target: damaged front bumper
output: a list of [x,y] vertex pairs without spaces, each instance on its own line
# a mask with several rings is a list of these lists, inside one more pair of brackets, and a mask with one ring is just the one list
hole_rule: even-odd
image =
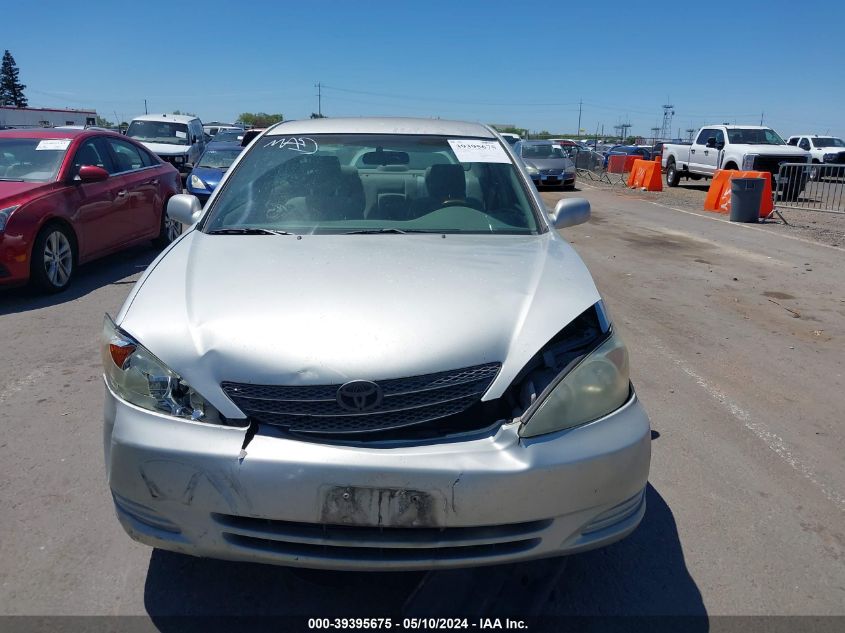
[[135,407],[119,399],[106,388],[105,447],[108,478],[120,522],[132,538],[152,546],[198,556],[327,569],[424,569],[497,564],[567,554],[603,546],[626,536],[638,525],[645,511],[644,493],[650,462],[650,421],[635,396],[611,415],[581,427],[528,440],[518,436],[516,425],[504,425],[489,437],[421,445],[368,448],[320,444],[257,434],[242,452],[245,430],[176,420]]

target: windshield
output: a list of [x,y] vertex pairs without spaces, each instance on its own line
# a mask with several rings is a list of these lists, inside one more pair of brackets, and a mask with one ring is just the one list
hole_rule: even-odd
[[225,131],[219,132],[212,138],[216,142],[239,142],[243,139],[244,131],[240,130],[236,131]]
[[228,169],[240,153],[242,149],[207,149],[201,158],[197,166],[198,167],[221,169]]
[[544,159],[549,159],[564,158],[567,156],[559,145],[547,144],[524,144],[522,148],[521,154],[523,158]]
[[48,182],[56,179],[58,170],[70,144],[70,139],[5,138],[0,138],[0,181]]
[[279,230],[295,233],[404,232],[530,234],[538,232],[538,222],[527,191],[518,172],[498,141],[410,135],[318,135],[297,138],[274,135],[261,138],[238,164],[214,202],[202,230],[210,233],[249,228]]
[[728,137],[730,144],[751,144],[774,145],[784,145],[785,143],[781,137],[771,129],[765,129],[751,128],[745,129],[736,128],[727,130]]
[[126,135],[142,142],[183,145],[189,145],[188,130],[187,124],[169,122],[147,121],[137,121],[132,121],[127,131]]
[[845,147],[845,143],[842,139],[834,137],[817,137],[812,139],[813,145],[818,148],[827,147]]

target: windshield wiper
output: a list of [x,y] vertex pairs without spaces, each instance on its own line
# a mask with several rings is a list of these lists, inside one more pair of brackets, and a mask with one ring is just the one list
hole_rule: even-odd
[[408,231],[396,228],[380,228],[376,229],[365,229],[349,231],[342,233],[345,234],[380,234],[384,233],[391,234],[404,234],[408,232]]
[[19,182],[23,182],[25,181],[21,178],[7,178],[3,177],[5,178],[0,178],[0,181]]
[[236,228],[229,228],[217,229],[207,232],[211,235],[294,235],[291,233],[286,231],[253,227],[238,227]]

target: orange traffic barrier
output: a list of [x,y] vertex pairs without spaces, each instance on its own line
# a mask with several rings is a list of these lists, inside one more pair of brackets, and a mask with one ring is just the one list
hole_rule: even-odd
[[626,155],[612,155],[608,157],[607,173],[620,174],[625,173],[625,171],[629,171],[631,169],[625,170],[625,166],[626,162],[629,157]]
[[771,172],[755,171],[723,170],[717,170],[714,175],[704,203],[704,209],[721,213],[729,213],[731,206],[731,189],[730,180],[734,178],[761,178],[765,179],[760,211],[760,217],[767,217],[773,212],[773,202],[771,176]]
[[654,161],[640,159],[635,161],[626,185],[631,188],[644,188],[649,191],[663,191],[662,181],[661,163]]
[[623,169],[623,173],[629,173],[632,171],[634,163],[638,160],[642,160],[636,155],[628,155],[625,160]]

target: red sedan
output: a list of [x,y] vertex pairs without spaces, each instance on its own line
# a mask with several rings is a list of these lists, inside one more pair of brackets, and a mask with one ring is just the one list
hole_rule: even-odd
[[183,191],[178,171],[136,142],[118,134],[101,131],[36,129],[0,131],[0,286],[20,285],[29,281],[48,292],[59,292],[69,285],[78,265],[150,239],[163,248],[181,234],[181,225],[170,220],[165,213],[168,198]]

